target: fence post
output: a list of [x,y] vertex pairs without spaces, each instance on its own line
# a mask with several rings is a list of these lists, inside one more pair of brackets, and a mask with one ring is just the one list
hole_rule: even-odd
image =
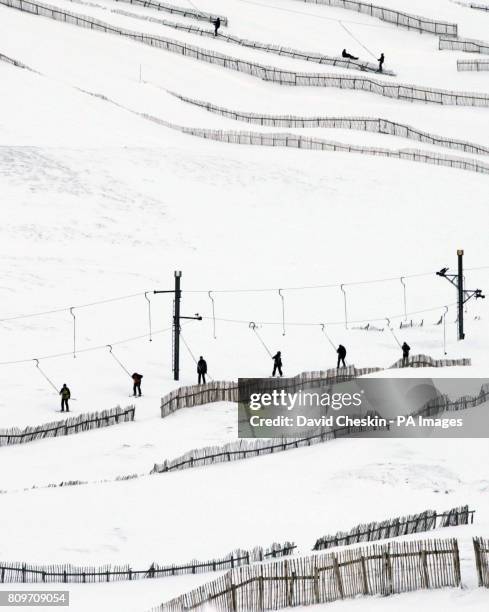
[[291,579],[289,593],[289,607],[293,607],[294,591],[294,587],[296,576],[296,572],[293,571],[291,575]]
[[261,568],[261,573],[258,580],[259,586],[259,610],[262,611],[264,610],[264,582],[263,569],[263,565]]
[[460,586],[461,582],[461,578],[460,559],[458,544],[458,540],[454,539],[453,544],[453,554],[454,558],[455,574],[456,586]]
[[314,589],[315,603],[320,603],[320,599],[319,580],[319,569],[317,565],[318,564],[316,564],[314,572],[314,581],[313,585]]
[[338,562],[336,554],[334,554],[333,557],[333,569],[340,597],[342,600],[344,597],[344,592],[342,580]]
[[360,557],[361,565],[362,576],[363,586],[363,592],[364,596],[369,594],[368,581],[366,567],[365,558],[363,555]]
[[231,585],[231,606],[232,612],[237,612],[236,593],[236,587],[232,582]]
[[424,588],[428,589],[430,588],[429,581],[429,577],[427,563],[427,559],[426,552],[427,551],[423,550],[420,553],[420,558],[422,569],[422,574],[423,578]]
[[473,544],[475,556],[477,573],[478,577],[478,586],[481,587],[483,586],[483,577],[482,572],[481,559],[480,542],[478,538],[473,538]]
[[384,560],[384,566],[386,571],[387,581],[387,591],[389,595],[393,593],[392,569],[391,560],[389,550],[383,554]]

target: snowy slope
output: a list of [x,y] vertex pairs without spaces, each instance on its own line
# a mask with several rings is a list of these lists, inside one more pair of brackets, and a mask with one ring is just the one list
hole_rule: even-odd
[[[143,372],[143,398],[136,400],[136,422],[58,439],[0,449],[0,514],[0,560],[82,564],[171,562],[213,558],[233,549],[292,539],[306,555],[317,537],[367,521],[466,504],[477,511],[474,525],[435,532],[460,539],[466,592],[450,591],[332,604],[332,610],[433,609],[486,609],[488,593],[476,590],[470,537],[489,535],[487,440],[342,440],[267,457],[120,482],[18,492],[22,488],[70,479],[111,480],[120,474],[149,472],[153,464],[200,446],[225,443],[236,437],[235,406],[223,403],[182,411],[162,421],[159,416],[160,397],[179,384],[196,383],[194,356],[205,355],[214,380],[270,375],[271,358],[248,324],[254,320],[268,351],[283,350],[285,375],[331,367],[337,358],[321,324],[334,344],[346,344],[349,364],[387,367],[399,358],[399,347],[384,318],[389,317],[398,341],[407,341],[415,352],[444,357],[444,325],[437,325],[447,304],[446,357],[471,357],[473,367],[416,371],[415,376],[488,376],[487,300],[467,304],[466,341],[456,342],[455,289],[433,273],[444,266],[456,267],[456,248],[466,248],[466,286],[488,290],[487,176],[403,161],[336,153],[230,145],[198,139],[150,122],[134,113],[146,113],[178,125],[226,130],[281,131],[223,118],[176,99],[169,91],[241,111],[289,115],[382,117],[442,135],[489,145],[488,109],[415,104],[364,93],[331,89],[280,86],[116,37],[0,7],[0,52],[36,69],[40,75],[0,61],[0,191],[2,195],[0,310],[0,428],[53,421],[60,398],[35,366],[34,358],[57,388],[67,381],[73,392],[73,414],[132,404],[130,377],[109,354],[108,343],[126,370]],[[397,77],[379,76],[382,80],[489,93],[485,73],[456,73],[456,60],[466,54],[438,50],[437,37],[405,30],[354,12],[290,0],[178,0],[181,5],[227,14],[231,33],[254,40],[336,55],[345,47],[370,62],[382,50]],[[155,33],[241,58],[306,72],[356,73],[242,48],[113,12],[117,10],[184,23],[192,21],[129,4],[100,0],[90,3],[54,0],[53,5],[139,31]],[[200,575],[130,584],[70,585],[74,610],[142,610],[215,577]],[[459,35],[485,39],[489,16],[447,1],[381,0],[385,6],[459,23]],[[181,332],[193,355],[183,345],[181,383],[171,380],[171,296],[153,296],[152,290],[173,288],[173,270],[183,270],[183,314],[203,314],[203,322],[186,322]],[[286,130],[349,143],[450,153],[443,149],[379,134],[314,128]],[[425,322],[422,328],[399,330],[405,307],[414,323]],[[384,332],[352,330],[372,319]],[[346,283],[348,326],[346,330],[342,283]],[[144,291],[151,302],[152,343]],[[407,376],[413,372],[389,370],[381,376]],[[104,94],[123,108],[88,94]],[[76,314],[75,347],[70,306]],[[407,277],[406,305],[400,277]]]

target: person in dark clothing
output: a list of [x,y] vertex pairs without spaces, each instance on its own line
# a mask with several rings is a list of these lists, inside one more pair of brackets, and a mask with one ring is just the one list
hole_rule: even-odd
[[215,29],[214,34],[216,37],[218,34],[218,30],[219,30],[221,25],[221,21],[219,17],[216,18],[216,19],[212,21],[213,24]]
[[346,348],[342,345],[340,344],[337,350],[338,357],[337,364],[337,369],[341,368],[340,367],[340,363],[342,363],[344,368],[346,368],[345,358],[347,353]]
[[59,393],[61,397],[61,412],[65,412],[63,411],[69,412],[69,399],[71,398],[71,394],[70,390],[67,386],[65,382]]
[[280,377],[284,376],[283,375],[282,368],[282,364],[281,353],[282,352],[278,351],[275,356],[272,357],[274,364],[272,375],[274,377],[278,371]]
[[138,394],[139,397],[141,397],[141,384],[143,376],[143,375],[139,374],[135,372],[132,376],[133,384],[133,395],[134,397]]
[[343,49],[342,53],[342,57],[346,59],[358,60],[359,58],[352,55],[345,50],[347,49]]
[[410,347],[405,341],[402,346],[402,352],[403,356],[402,357],[402,366],[406,368],[409,364],[409,357]]
[[378,58],[379,65],[378,72],[383,72],[383,65],[385,60],[384,53],[381,53],[381,55],[379,59]]
[[206,384],[207,364],[203,357],[201,355],[197,364],[198,382],[199,386],[201,384]]

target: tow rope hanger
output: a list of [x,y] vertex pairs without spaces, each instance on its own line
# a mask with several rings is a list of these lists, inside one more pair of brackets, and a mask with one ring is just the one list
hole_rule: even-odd
[[393,330],[391,326],[391,322],[389,318],[386,317],[387,326],[393,336],[400,348],[402,348],[402,346],[396,335]]
[[149,293],[145,291],[144,296],[148,304],[148,313],[149,333],[149,341],[152,342],[152,323],[151,306],[151,302],[147,295]]
[[344,307],[345,323],[345,327],[348,331],[348,318],[347,301],[347,297],[346,292],[344,288],[344,284],[340,284],[340,288],[343,294],[344,300]]
[[109,348],[109,352],[110,354],[125,372],[131,377],[131,374],[113,352],[113,348],[112,345],[108,344],[109,345],[105,345]]
[[35,362],[36,367],[41,374],[48,382],[53,388],[57,394],[59,393],[58,389],[48,376],[45,373],[41,368],[39,364],[39,359],[36,358],[32,360]]
[[213,297],[212,296],[212,291],[208,291],[208,296],[211,301],[212,305],[212,310],[213,330],[213,338],[216,339],[216,326],[215,307],[215,301]]
[[404,277],[400,277],[400,281],[403,287],[403,293],[404,313],[404,318],[406,322],[407,320],[407,303],[406,290],[406,286],[405,282]]
[[264,348],[270,357],[274,357],[273,356],[271,352],[259,334],[257,330],[257,326],[255,322],[250,322],[249,324],[249,328],[254,332]]
[[73,319],[73,358],[76,358],[76,318],[74,312],[74,307],[70,307],[70,314],[72,315]]
[[318,325],[322,326],[321,327],[322,332],[325,336],[335,352],[336,352],[336,345],[335,345],[326,331],[324,322],[322,323]]
[[284,336],[286,335],[285,324],[285,301],[284,297],[282,293],[282,289],[278,289],[278,293],[282,301],[282,327],[283,331],[282,335]]
[[443,343],[444,355],[447,355],[446,344],[446,314],[447,316],[449,310],[448,306],[444,306],[444,312],[442,316],[443,318]]

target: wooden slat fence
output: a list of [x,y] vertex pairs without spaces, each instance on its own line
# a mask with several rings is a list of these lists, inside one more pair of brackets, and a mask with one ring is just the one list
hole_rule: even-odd
[[[328,429],[320,427],[312,429],[297,438],[284,438],[275,440],[261,439],[243,439],[223,445],[193,449],[179,457],[165,460],[161,463],[156,463],[150,473],[154,474],[240,460],[280,452],[333,440],[337,438],[373,430],[368,427],[345,426],[333,429]],[[163,418],[182,408],[198,406],[214,402],[223,401],[238,402],[238,385],[234,382],[219,381],[210,383],[178,388],[161,399],[161,414]],[[339,371],[335,369],[317,372],[305,372],[294,378],[279,381],[282,388],[297,391],[305,386],[309,388],[320,385],[330,385],[355,379],[360,376],[380,371],[382,368],[368,368],[358,369],[352,366]],[[460,410],[473,405],[466,396],[454,402],[443,397],[434,400],[421,409],[419,413],[428,416],[446,409],[451,410]],[[470,359],[436,360],[426,355],[416,355],[411,358],[414,367],[447,367],[455,365],[470,365]],[[474,405],[485,401],[486,393],[481,391]],[[401,367],[402,361],[394,363],[392,368]],[[270,379],[270,390],[277,383]]]
[[235,120],[257,125],[274,127],[343,129],[363,131],[395,136],[410,139],[428,144],[457,150],[472,154],[483,155],[489,155],[489,147],[461,140],[448,138],[423,131],[408,125],[395,122],[382,118],[354,117],[305,117],[285,115],[274,115],[237,111],[218,106],[205,101],[194,99],[169,91],[168,93],[185,102],[219,115]]
[[[283,438],[274,440],[262,439],[243,439],[221,446],[206,447],[198,449],[194,449],[175,459],[167,460],[160,464],[155,464],[150,474],[162,473],[225,462],[236,461],[285,451],[313,445],[364,432],[385,429],[379,426],[374,428],[366,426],[345,426],[333,429],[315,428],[300,437],[292,438]],[[384,428],[389,430],[389,425]]]
[[455,400],[451,400],[447,395],[442,395],[433,399],[428,401],[425,406],[414,412],[412,416],[418,416],[429,417],[437,415],[444,412],[458,411],[476,407],[489,400],[489,384],[483,384],[478,396],[464,396]]
[[[220,381],[215,381],[204,385],[193,385],[180,387],[172,391],[161,399],[161,417],[163,418],[182,408],[198,406],[221,401],[238,402],[238,382]],[[381,367],[359,368],[350,366],[339,370],[332,368],[323,371],[305,372],[280,382],[282,388],[289,390],[296,390],[316,385],[337,384],[353,380],[358,377],[382,371]],[[468,358],[452,359],[434,359],[428,355],[412,355],[409,360],[409,366],[414,368],[425,367],[439,367],[470,366],[472,361]],[[398,359],[390,368],[402,368],[402,359]],[[270,379],[270,389],[274,389],[275,381]]]
[[187,7],[181,7],[153,0],[115,0],[118,1],[141,6],[159,11],[175,14],[187,18],[191,18],[196,20],[212,22],[219,16],[222,26],[228,26],[228,19],[223,15],[213,14],[202,11],[198,11]]
[[223,576],[159,606],[152,608],[152,612],[176,612],[205,609],[208,604],[218,612],[251,612],[330,602],[365,595],[390,595],[418,590],[461,586],[459,553],[457,539],[392,543],[385,545],[374,545],[367,548],[348,549],[335,554],[331,553],[302,558],[287,559],[278,563],[246,567],[230,571]]
[[[219,32],[219,40],[232,44],[236,44],[240,46],[281,56],[326,65],[335,66],[341,68],[376,73],[378,72],[378,64],[365,61],[356,60],[335,56],[331,56],[312,51],[305,51],[279,45],[272,44],[241,38],[235,35]],[[140,15],[130,12],[122,10],[112,10],[113,13],[161,25],[192,34],[213,39],[215,38],[214,31],[189,25],[156,18],[145,15]],[[395,76],[394,72],[389,70],[383,70],[383,76]]]
[[445,155],[419,149],[389,149],[349,144],[327,140],[320,138],[313,138],[291,133],[271,133],[243,132],[216,130],[176,126],[170,126],[184,133],[206,139],[233,144],[274,147],[288,147],[296,149],[362,154],[428,164],[487,174],[489,173],[489,165],[475,160]]
[[[248,61],[183,43],[160,36],[152,35],[114,26],[105,22],[29,0],[0,0],[0,4],[33,14],[47,17],[81,27],[113,34],[131,39],[150,46],[160,48],[184,56],[250,75],[263,80],[289,86],[329,87],[364,91],[391,98],[433,104],[489,107],[489,95],[477,92],[461,92],[432,88],[425,88],[407,84],[392,84],[367,76],[355,76],[320,73],[299,73]],[[321,148],[317,143],[314,148]]]
[[19,61],[15,59],[0,53],[0,61],[2,61],[8,63],[17,67],[31,71],[32,71],[28,66]]
[[109,426],[128,421],[133,421],[135,413],[135,406],[130,406],[124,409],[118,407],[108,410],[87,414],[82,414],[78,416],[63,420],[35,426],[31,426],[21,429],[16,427],[0,430],[0,446],[21,444],[51,437],[56,437],[69,435]]
[[[238,382],[216,381],[202,385],[194,385],[181,387],[172,391],[161,400],[161,414],[163,418],[182,408],[197,406],[220,401],[238,402]],[[293,377],[280,381],[281,388],[298,390],[304,387],[319,384],[336,384],[353,380],[358,377],[381,371],[383,368],[357,368],[351,366],[339,370],[335,369],[313,372],[305,372]],[[271,378],[270,388],[277,384]]]
[[[408,367],[414,368],[427,367],[441,368],[444,367],[469,366],[471,365],[471,358],[445,359],[434,359],[428,355],[420,354],[411,356],[408,361]],[[391,368],[400,368],[404,367],[402,357],[392,365]]]
[[383,521],[357,525],[348,532],[337,532],[334,536],[327,535],[318,539],[313,547],[315,551],[365,542],[369,542],[433,530],[439,527],[445,527],[472,524],[475,510],[469,510],[468,505],[440,513],[430,509],[417,514],[389,519]]
[[[489,11],[489,6],[488,4],[470,3],[468,6],[469,6],[469,8],[478,10]],[[467,6],[466,3],[464,6]]]
[[342,8],[369,15],[397,26],[424,32],[435,34],[447,34],[457,36],[457,24],[434,20],[420,16],[394,10],[389,8],[352,0],[300,0],[300,1],[313,4],[324,5]]
[[478,579],[478,583],[480,587],[489,588],[489,540],[484,538],[476,537],[473,541]]
[[469,53],[489,54],[489,42],[475,39],[465,38],[458,37],[458,38],[445,37],[441,36],[439,40],[439,50],[452,50],[461,51]]
[[457,60],[457,71],[489,71],[489,60]]
[[153,563],[148,568],[141,570],[134,570],[128,565],[121,566],[77,567],[70,564],[46,565],[33,565],[15,562],[0,562],[0,583],[88,583],[133,580],[191,574],[204,573],[212,571],[221,571],[261,562],[271,559],[290,556],[296,548],[295,544],[288,542],[282,545],[274,543],[269,549],[257,547],[250,551],[242,550],[236,550],[222,558],[202,562],[195,560],[188,563],[163,566]]

